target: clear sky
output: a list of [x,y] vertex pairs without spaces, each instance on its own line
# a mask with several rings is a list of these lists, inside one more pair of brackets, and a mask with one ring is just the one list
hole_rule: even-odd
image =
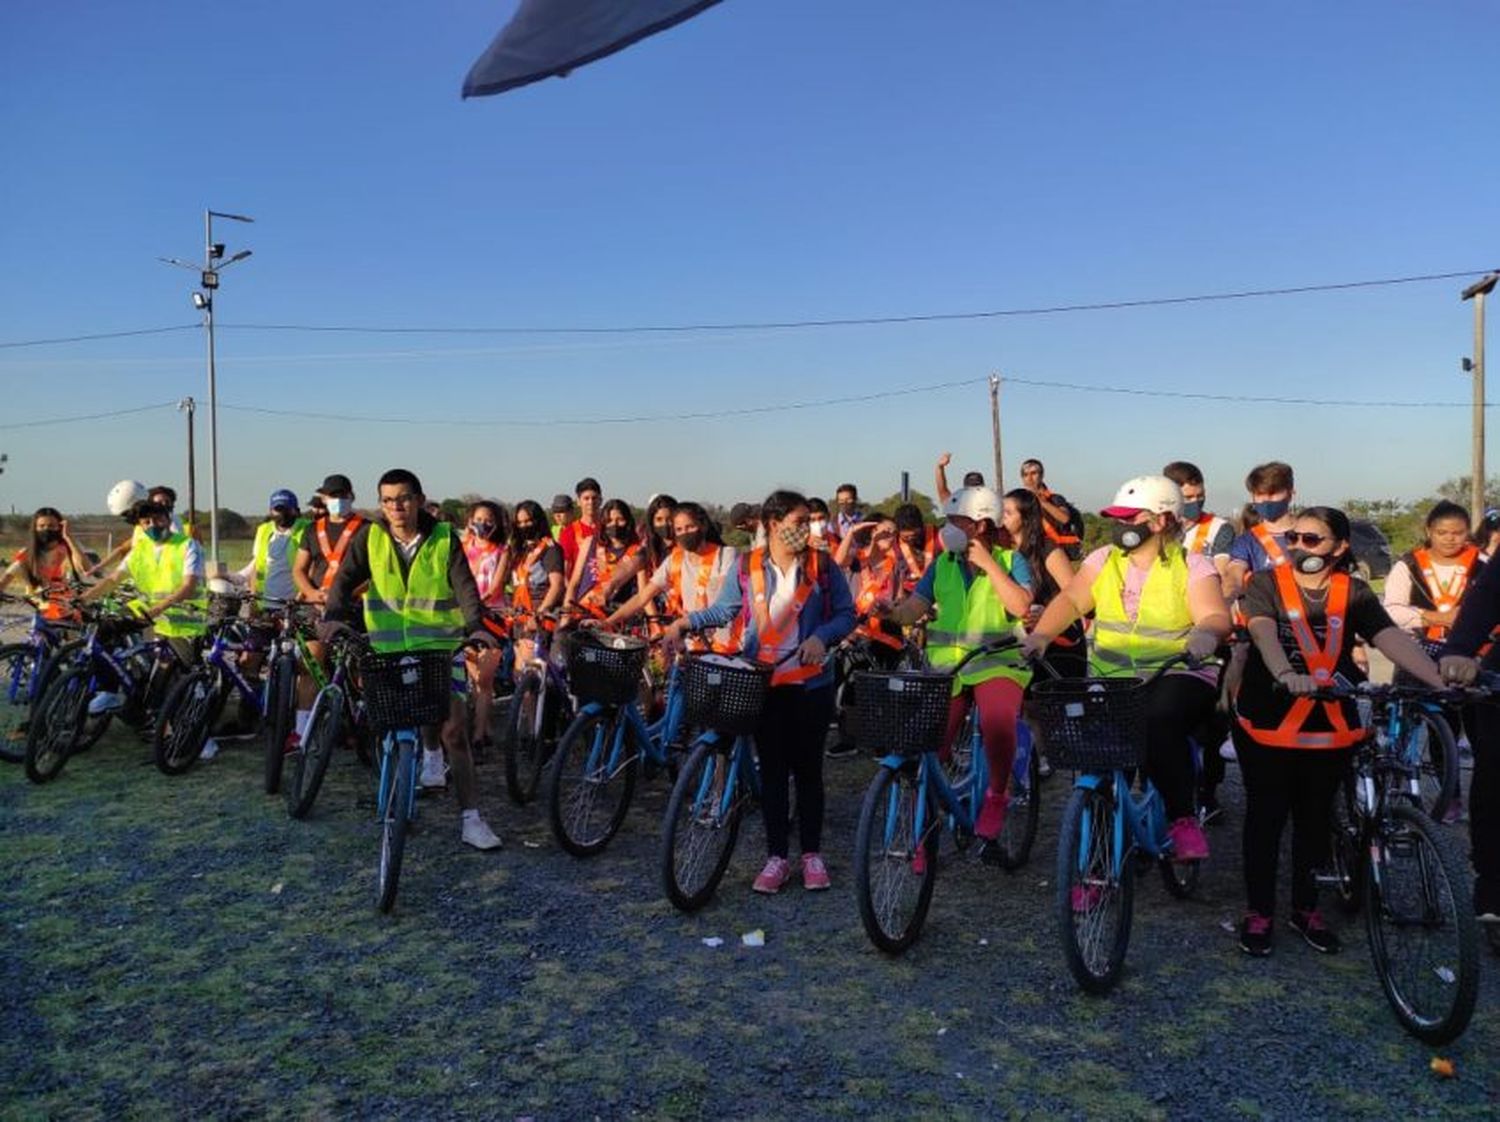
[[[307,494],[328,471],[346,471],[367,499],[382,468],[412,466],[435,497],[469,491],[546,499],[588,472],[636,503],[655,491],[728,502],[788,483],[826,494],[847,478],[875,498],[894,490],[903,466],[928,490],[935,453],[951,448],[957,469],[990,465],[988,391],[976,384],[831,408],[606,425],[536,423],[708,412],[866,394],[988,375],[1155,390],[1466,403],[1473,314],[1454,280],[1343,293],[959,323],[664,335],[314,335],[234,329],[249,323],[554,327],[821,319],[1029,307],[1390,277],[1499,266],[1495,5],[1481,2],[1054,4],[732,0],[570,78],[463,103],[459,83],[513,5],[469,0],[396,5],[268,0],[253,5],[85,2],[0,5],[0,342],[195,322],[191,275],[156,262],[158,255],[200,258],[204,206],[257,218],[216,232],[255,256],[227,271],[218,301],[223,502],[251,513],[280,485]],[[1101,505],[1121,478],[1196,459],[1225,507],[1253,462],[1290,459],[1306,500],[1420,495],[1469,468],[1469,410],[1257,406],[1012,385],[1003,391],[1007,483],[1025,454],[1045,458],[1053,485],[1084,505]],[[0,351],[0,426],[207,396],[200,331]],[[114,479],[183,480],[182,418],[165,408],[124,417],[0,431],[0,507],[97,510]],[[420,425],[330,420],[335,415],[421,419]],[[229,404],[318,414],[291,418],[228,409]]]

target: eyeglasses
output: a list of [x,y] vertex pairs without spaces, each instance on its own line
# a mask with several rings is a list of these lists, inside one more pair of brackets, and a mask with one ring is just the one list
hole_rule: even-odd
[[405,506],[409,506],[415,504],[417,500],[417,495],[409,493],[392,496],[381,496],[379,500],[380,505],[384,507]]
[[1295,531],[1288,531],[1285,535],[1287,543],[1292,546],[1301,545],[1308,548],[1315,548],[1324,542],[1332,539],[1327,536],[1314,533],[1299,533]]

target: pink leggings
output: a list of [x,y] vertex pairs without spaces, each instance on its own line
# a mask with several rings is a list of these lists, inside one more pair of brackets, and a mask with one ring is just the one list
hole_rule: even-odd
[[951,747],[959,734],[971,702],[978,705],[980,726],[989,772],[989,790],[999,793],[1006,791],[1016,749],[1016,724],[1023,700],[1023,689],[1016,681],[1004,677],[997,677],[964,689],[950,701],[945,743]]

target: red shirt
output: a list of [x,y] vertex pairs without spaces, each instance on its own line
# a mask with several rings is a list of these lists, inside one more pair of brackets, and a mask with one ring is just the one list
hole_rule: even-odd
[[576,519],[563,528],[557,539],[559,545],[563,551],[566,575],[571,575],[582,544],[596,533],[597,525],[584,523],[581,519]]

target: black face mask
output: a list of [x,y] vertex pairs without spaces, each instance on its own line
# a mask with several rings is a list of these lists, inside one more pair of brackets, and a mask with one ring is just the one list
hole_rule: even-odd
[[613,544],[618,545],[624,544],[628,539],[628,528],[617,526],[611,526],[606,529],[606,534],[608,538]]
[[38,544],[43,547],[49,547],[61,541],[61,531],[53,530],[36,531],[36,539]]
[[296,520],[296,516],[293,512],[277,511],[274,516],[274,521],[277,527],[284,529],[288,528],[293,525]]
[[665,542],[669,542],[673,541],[675,536],[673,528],[670,524],[664,524],[655,528],[656,535]]
[[1288,550],[1289,561],[1302,573],[1311,575],[1322,572],[1327,566],[1330,559],[1326,556],[1315,554],[1299,547]]
[[702,545],[704,538],[703,530],[695,530],[676,534],[675,542],[688,552],[696,552]]
[[1113,526],[1111,535],[1113,543],[1124,552],[1129,553],[1140,547],[1152,536],[1152,532],[1148,526],[1141,524],[1116,522]]
[[535,541],[539,536],[538,527],[534,525],[529,524],[524,526],[518,525],[515,528],[517,540],[523,543]]

